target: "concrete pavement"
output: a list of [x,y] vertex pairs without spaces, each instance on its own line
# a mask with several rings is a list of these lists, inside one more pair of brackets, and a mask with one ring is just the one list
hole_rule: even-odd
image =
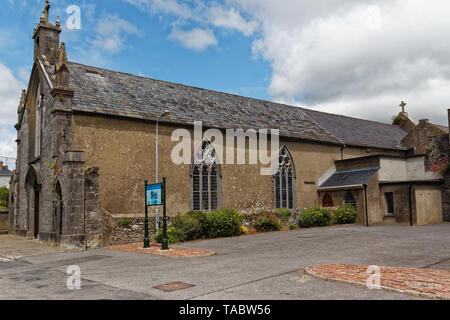
[[[252,235],[235,238],[209,240],[186,243],[183,247],[216,251],[216,255],[198,258],[178,258],[148,255],[104,249],[81,252],[46,252],[9,262],[0,262],[0,299],[195,299],[199,300],[210,299],[415,299],[412,297],[313,279],[301,272],[309,265],[322,264],[351,264],[422,268],[448,269],[450,258],[450,223],[437,225],[417,227],[393,226],[377,226],[368,228],[360,226],[341,226]],[[65,273],[69,265],[79,265],[81,270],[81,290],[68,290],[66,286],[67,277]],[[152,287],[177,281],[184,282],[195,286],[182,290],[167,293]]]

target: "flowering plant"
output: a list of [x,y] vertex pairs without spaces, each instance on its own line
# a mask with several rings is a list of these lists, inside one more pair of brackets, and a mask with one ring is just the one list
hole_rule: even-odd
[[433,164],[431,168],[432,173],[433,172],[437,172],[443,174],[446,172],[448,172],[450,170],[449,163],[449,157],[450,156],[446,155],[438,158]]
[[242,225],[240,228],[241,234],[247,234],[249,232],[248,228]]

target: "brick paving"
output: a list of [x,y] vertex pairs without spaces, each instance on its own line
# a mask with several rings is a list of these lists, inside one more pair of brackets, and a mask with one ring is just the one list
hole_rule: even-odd
[[133,244],[117,245],[105,247],[109,249],[124,251],[133,252],[158,255],[174,257],[201,257],[214,255],[215,253],[214,251],[206,250],[192,249],[188,248],[174,247],[169,246],[169,250],[161,250],[161,245],[152,243],[150,248],[143,248],[143,243],[137,243]]
[[[409,268],[380,267],[380,289],[433,299],[446,299],[450,300],[450,270],[415,269]],[[348,283],[362,286],[366,286],[366,282],[373,272],[368,272],[368,266],[354,265],[317,265],[306,268],[306,272],[311,275],[322,279]]]

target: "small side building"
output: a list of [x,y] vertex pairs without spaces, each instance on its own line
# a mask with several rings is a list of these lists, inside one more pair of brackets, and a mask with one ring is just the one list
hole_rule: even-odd
[[329,207],[338,207],[343,204],[350,204],[356,207],[357,213],[357,222],[365,225],[388,224],[395,223],[417,225],[439,223],[443,221],[442,198],[443,177],[438,173],[425,170],[425,156],[399,157],[393,156],[380,155],[337,161],[319,180],[319,196],[324,206]]
[[8,168],[8,166],[4,165],[2,161],[0,161],[0,187],[8,187],[9,189],[9,183],[12,176],[12,170],[11,172]]

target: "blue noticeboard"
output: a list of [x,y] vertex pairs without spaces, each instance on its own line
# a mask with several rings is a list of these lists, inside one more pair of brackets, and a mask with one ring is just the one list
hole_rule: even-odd
[[159,183],[157,184],[147,185],[147,190],[146,188],[147,196],[147,206],[157,206],[162,205],[162,185],[163,184]]

